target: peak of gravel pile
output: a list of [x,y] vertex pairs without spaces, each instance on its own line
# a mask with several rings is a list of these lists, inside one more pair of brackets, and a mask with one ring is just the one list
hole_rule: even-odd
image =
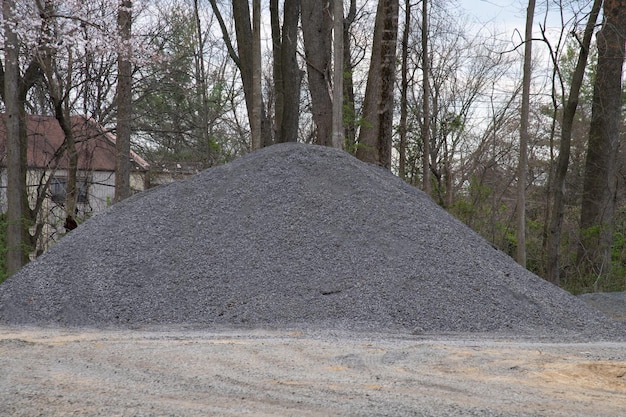
[[610,336],[624,332],[623,327],[567,293],[528,272],[431,201],[426,195],[384,170],[361,162],[342,151],[310,145],[289,144],[272,146],[181,181],[137,195],[92,218],[64,238],[49,251],[0,286],[0,322],[15,324],[91,326],[133,326],[156,325],[276,327],[285,328],[301,327],[410,332],[492,332],[522,334]]

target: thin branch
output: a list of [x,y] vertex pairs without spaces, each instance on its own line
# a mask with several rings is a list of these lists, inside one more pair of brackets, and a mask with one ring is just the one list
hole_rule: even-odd
[[220,26],[225,43],[231,58],[239,69],[241,72],[241,63],[239,58],[233,47],[232,42],[228,33],[224,20],[215,0],[210,0],[211,6]]

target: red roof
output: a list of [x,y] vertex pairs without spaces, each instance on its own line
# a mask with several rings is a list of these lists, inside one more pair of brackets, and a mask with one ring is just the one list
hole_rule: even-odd
[[[78,170],[115,171],[115,136],[106,130],[93,119],[82,116],[71,116],[71,121],[78,154]],[[51,116],[28,115],[27,120],[27,135],[28,140],[27,161],[28,168],[55,168],[66,169],[68,165],[68,158],[64,151],[57,165],[54,161],[56,154],[64,144],[65,136],[57,120]],[[2,113],[0,127],[0,166],[6,166],[6,116]],[[131,157],[135,170],[149,170],[149,164],[131,150]]]

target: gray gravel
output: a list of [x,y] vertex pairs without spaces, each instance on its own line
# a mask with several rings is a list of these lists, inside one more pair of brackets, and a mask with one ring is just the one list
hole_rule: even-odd
[[571,295],[527,271],[431,201],[426,195],[384,170],[359,161],[342,151],[310,145],[284,144],[263,149],[225,165],[209,169],[187,180],[154,189],[129,199],[84,223],[0,287],[0,323],[13,324],[129,328],[170,325],[206,328],[323,328],[408,333],[476,333],[507,334],[574,339],[623,339],[626,327]]
[[609,316],[615,319],[626,322],[626,292],[612,292],[610,293],[589,293],[580,295],[579,298],[585,301],[585,302],[603,312]]

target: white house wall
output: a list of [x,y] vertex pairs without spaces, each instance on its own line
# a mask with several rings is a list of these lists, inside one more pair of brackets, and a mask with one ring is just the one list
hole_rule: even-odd
[[[115,172],[101,171],[79,171],[78,176],[79,181],[86,178],[88,184],[87,195],[87,202],[77,204],[76,218],[79,223],[107,209],[113,202],[115,191]],[[50,198],[50,191],[46,197],[38,214],[37,223],[42,225],[42,233],[37,245],[36,252],[31,255],[44,252],[61,237],[67,232],[64,227],[65,217],[65,211],[62,204],[58,204]],[[52,171],[44,172],[40,170],[29,170],[27,174],[27,183],[30,208],[35,207],[39,183],[47,180]],[[0,208],[4,213],[7,209],[7,178],[6,169],[1,169],[0,174]],[[131,177],[131,189],[135,192],[145,191],[145,172],[132,172]],[[67,178],[67,170],[54,170],[54,176]],[[30,233],[34,233],[34,228]]]

